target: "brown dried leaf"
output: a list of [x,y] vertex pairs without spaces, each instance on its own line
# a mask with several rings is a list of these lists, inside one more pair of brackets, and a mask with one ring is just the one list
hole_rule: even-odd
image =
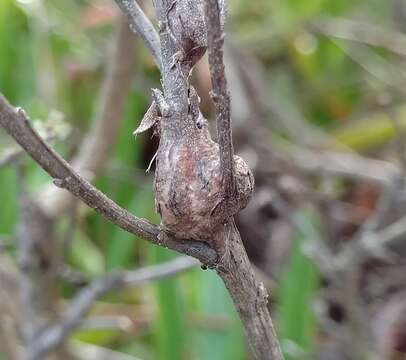
[[145,114],[140,124],[137,128],[133,133],[134,137],[148,130],[156,124],[160,117],[159,114],[159,110],[157,105],[154,100],[151,105]]

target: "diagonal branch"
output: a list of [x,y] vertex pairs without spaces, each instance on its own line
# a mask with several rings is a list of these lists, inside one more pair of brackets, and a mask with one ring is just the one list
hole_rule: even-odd
[[[76,156],[71,161],[72,167],[81,175],[91,182],[95,179],[103,168],[110,154],[116,140],[122,122],[123,114],[131,88],[136,68],[136,42],[133,35],[128,27],[127,19],[122,15],[118,20],[116,36],[109,56],[109,60],[98,101],[96,111],[89,130],[79,146]],[[39,204],[45,213],[52,218],[56,218],[71,207],[74,199],[72,195],[50,184],[38,195],[41,200]]]
[[378,26],[372,24],[357,22],[349,19],[341,18],[332,18],[326,17],[310,25],[313,31],[332,38],[342,39],[374,46],[378,46],[387,49],[400,56],[406,56],[406,36],[400,32],[386,30]]
[[143,11],[139,5],[135,0],[115,0],[116,3],[129,20],[131,30],[136,31],[143,40],[150,51],[153,57],[155,62],[160,70],[162,70],[161,52],[160,43],[159,37],[155,29],[148,18]]
[[[216,252],[204,243],[188,240],[179,240],[144,219],[139,219],[120,207],[79,175],[51,148],[45,143],[31,127],[28,118],[22,110],[14,108],[0,95],[0,123],[13,138],[54,178],[55,185],[68,190],[98,212],[114,223],[127,231],[145,238],[155,244],[167,247],[182,253],[194,256],[206,265],[214,266],[228,289],[245,328],[254,358],[260,360],[271,359],[278,360],[283,359],[267,305],[267,292],[263,285],[255,280],[253,271],[237,230],[232,219],[212,235],[220,239],[217,243],[226,244],[226,251],[219,260]],[[206,0],[206,18],[209,56],[216,109],[221,156],[220,160],[227,201],[231,201],[236,195],[234,172],[234,164],[230,118],[230,102],[224,70],[223,55],[223,35],[220,20],[220,10],[217,0]],[[160,25],[160,30],[163,70],[163,83],[165,99],[173,111],[168,118],[176,121],[171,121],[172,128],[185,122],[189,113],[189,89],[187,79],[179,66],[182,54],[174,32],[181,30],[169,25],[169,14],[177,0],[157,0],[155,4]],[[177,10],[183,11],[181,7]]]
[[230,96],[227,87],[227,83],[223,55],[224,34],[222,29],[220,17],[221,11],[218,0],[205,0],[205,17],[207,29],[207,40],[208,54],[212,86],[212,96],[215,106],[217,127],[218,139],[220,150],[220,164],[223,174],[226,198],[231,199],[235,193],[234,162],[234,153],[232,139],[230,101]]
[[67,336],[80,325],[84,317],[97,299],[108,292],[127,286],[136,287],[155,280],[163,279],[196,266],[200,263],[196,260],[188,257],[180,257],[173,260],[157,265],[145,267],[138,270],[121,272],[109,274],[96,280],[79,292],[61,316],[54,324],[48,327],[35,338],[32,349],[31,359],[39,359],[45,354],[60,345]]
[[[60,260],[59,254],[59,247],[53,236],[52,225],[54,219],[72,205],[74,197],[68,192],[49,184],[34,200],[24,199],[19,235],[19,253],[21,273],[21,290],[22,310],[24,314],[22,326],[24,336],[24,358],[28,360],[33,356],[33,350],[36,346],[35,337],[44,327],[56,320],[58,308],[56,279],[56,275]],[[120,16],[118,23],[118,29],[108,63],[106,74],[104,78],[96,114],[92,122],[92,127],[82,142],[77,155],[72,160],[72,166],[89,180],[93,179],[102,168],[113,146],[121,121],[122,115],[135,71],[135,41],[124,16]],[[59,345],[52,357],[64,358],[67,350],[63,343]],[[52,136],[46,135],[46,141],[50,140]]]
[[122,208],[74,171],[72,167],[51,148],[44,142],[31,126],[29,119],[22,109],[12,107],[4,97],[0,94],[0,124],[9,135],[13,137],[38,164],[53,178],[56,185],[67,190],[109,220],[126,231],[146,239],[153,243],[196,258],[209,267],[215,266],[217,262],[217,253],[203,242],[176,239],[157,226],[144,219],[138,218]]

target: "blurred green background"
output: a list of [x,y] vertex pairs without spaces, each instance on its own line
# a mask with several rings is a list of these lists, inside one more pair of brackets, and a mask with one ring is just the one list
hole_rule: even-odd
[[[305,125],[321,130],[345,146],[364,153],[376,153],[393,140],[394,130],[385,110],[388,104],[402,106],[403,59],[380,47],[369,47],[331,38],[313,30],[316,24],[332,17],[346,17],[388,28],[394,27],[393,14],[388,2],[380,0],[337,1],[323,0],[230,0],[229,6],[228,32],[233,43],[252,54],[264,66],[269,96],[298,117],[307,119]],[[0,0],[0,90],[12,103],[23,107],[32,118],[41,121],[63,120],[63,125],[79,137],[87,131],[97,105],[97,98],[118,13],[112,1]],[[194,269],[169,279],[136,289],[118,292],[105,297],[96,304],[90,315],[120,318],[124,325],[95,329],[83,329],[74,333],[75,339],[145,359],[176,360],[180,359],[223,360],[248,358],[242,327],[224,287],[214,272]],[[153,157],[145,149],[148,138],[140,135],[135,142],[131,134],[148,107],[150,99],[150,88],[159,86],[159,75],[143,45],[137,42],[137,71],[116,145],[102,175],[97,178],[96,185],[122,206],[138,216],[160,222],[154,211],[151,174],[145,174],[145,157]],[[289,359],[310,359],[317,340],[318,326],[313,313],[313,302],[319,286],[318,271],[302,249],[318,226],[311,211],[299,209],[295,215],[307,225],[308,231],[294,232],[294,243],[272,290],[273,311],[283,347]],[[66,259],[71,267],[92,278],[114,269],[131,269],[162,262],[177,255],[141,240],[106,222],[93,212],[79,206],[75,220],[75,229]],[[0,236],[5,239],[15,234],[19,217],[17,173],[14,167],[0,167]],[[27,160],[26,178],[31,192],[38,192],[50,179],[32,160]],[[275,126],[269,116],[269,126],[273,128],[275,138],[297,142],[312,142],[303,134],[293,134],[279,125]],[[56,141],[55,146],[66,158],[70,158],[76,143],[69,135],[67,140]],[[0,132],[0,154],[15,145],[4,133]],[[62,237],[71,225],[72,218],[64,217],[59,221],[58,231]],[[70,298],[75,290],[71,285],[61,281],[60,290],[65,298]],[[7,251],[14,256],[16,246],[10,245]]]

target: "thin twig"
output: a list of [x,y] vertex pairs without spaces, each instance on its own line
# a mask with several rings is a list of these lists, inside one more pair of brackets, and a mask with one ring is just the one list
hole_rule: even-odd
[[123,13],[125,14],[129,21],[131,30],[139,34],[139,35],[143,40],[148,48],[150,50],[156,64],[161,71],[162,68],[161,53],[159,36],[150,21],[136,1],[137,0],[115,0],[115,1]]
[[6,356],[6,358],[14,360],[21,360],[20,354],[18,340],[17,330],[11,316],[1,309],[1,305],[0,307],[0,346],[3,352]]
[[[93,181],[103,168],[107,161],[117,137],[119,128],[122,123],[123,114],[136,69],[136,48],[133,34],[129,30],[126,18],[121,16],[117,25],[117,32],[111,51],[96,110],[91,126],[81,143],[76,155],[71,162],[73,168],[89,181]],[[51,183],[39,194],[41,208],[48,216],[55,218],[68,210],[72,207],[74,198],[68,192],[55,188]]]
[[376,79],[385,87],[396,90],[403,94],[405,93],[404,86],[406,79],[406,73],[403,68],[388,60],[371,49],[367,45],[361,44],[355,45],[351,43],[347,44],[343,44],[341,41],[332,39],[332,42],[344,52],[349,58],[360,66],[363,70]]
[[[81,177],[53,150],[45,144],[35,131],[31,128],[27,117],[21,109],[14,109],[4,98],[0,97],[0,123],[13,138],[55,179],[55,184],[70,191],[108,219],[129,232],[145,237],[153,243],[195,256],[205,264],[218,265],[217,253],[203,243],[186,240],[177,240],[146,220],[137,218],[119,206]],[[255,280],[253,271],[238,232],[231,218],[229,224],[218,234],[229,247],[217,270],[227,287],[243,322],[254,357],[260,360],[271,359],[278,360],[283,359],[267,305],[267,292],[263,285]],[[163,77],[165,98],[174,111],[180,115],[178,120],[184,120],[188,107],[188,93],[187,80],[174,64],[179,49],[168,28],[168,12],[173,1],[160,0],[155,3],[161,24],[160,31],[164,70]],[[219,136],[228,148],[228,156],[223,155],[223,161],[229,160],[229,173],[224,176],[227,183],[227,177],[232,178],[229,184],[231,196],[234,190],[233,157],[230,126],[229,101],[226,84],[224,76],[216,99],[223,104],[226,114],[222,111],[217,112],[228,121],[228,133],[224,135],[230,140],[227,145],[219,130]],[[222,55],[222,35],[221,31],[213,36],[213,47],[218,45]],[[216,2],[215,7],[218,29],[221,29],[219,19],[219,8]],[[221,67],[220,72],[225,73],[221,54],[219,58]]]
[[7,166],[15,162],[24,154],[25,154],[24,150],[20,148],[13,148],[11,149],[7,149],[1,154],[0,161],[0,168]]
[[354,153],[313,150],[303,147],[290,145],[284,148],[288,154],[289,158],[298,169],[308,173],[319,173],[324,172],[328,174],[350,178],[372,181],[384,185],[390,185],[395,177],[399,177],[401,173],[401,169],[395,165],[387,161],[367,158],[358,154]]
[[221,11],[218,0],[205,0],[205,15],[207,30],[207,40],[208,54],[212,86],[212,96],[215,106],[217,127],[218,139],[220,150],[220,165],[223,173],[223,177],[225,192],[227,199],[231,199],[235,193],[234,162],[234,153],[232,141],[231,119],[230,106],[230,97],[227,86],[223,56],[223,47],[225,34],[223,32],[220,19],[220,15]]
[[38,332],[45,326],[55,320],[57,311],[56,278],[57,257],[56,256],[56,243],[53,237],[52,221],[41,211],[36,202],[25,196],[22,198],[21,209],[22,217],[19,232],[19,262],[21,273],[20,287],[23,316],[23,325],[22,330],[24,338],[24,360],[36,359],[31,357],[34,346],[33,340]]
[[208,266],[215,266],[217,262],[217,253],[207,245],[201,242],[175,239],[159,227],[144,219],[138,218],[122,208],[74,171],[72,167],[53,150],[50,146],[45,143],[30,125],[30,120],[22,109],[12,107],[4,97],[0,94],[0,124],[10,136],[14,138],[39,165],[54,179],[57,186],[67,189],[74,195],[107,219],[123,229],[135,235],[143,237],[153,243],[199,259],[202,263]]
[[406,36],[399,32],[386,30],[378,26],[366,23],[357,22],[349,19],[339,18],[324,18],[312,24],[313,30],[327,36],[337,38],[343,39],[375,46],[379,46],[387,49],[398,55],[406,56]]
[[283,356],[268,308],[268,294],[266,289],[262,283],[256,280],[253,270],[247,255],[239,233],[233,220],[231,220],[225,229],[229,250],[229,254],[227,257],[217,269],[218,273],[228,290],[241,319],[244,325],[251,351],[255,360],[283,360]]
[[[25,336],[25,344],[24,359],[35,359],[34,351],[36,344],[34,338],[47,325],[54,322],[57,314],[57,288],[55,283],[60,260],[57,242],[51,236],[53,219],[70,207],[73,200],[72,195],[65,191],[51,186],[46,189],[34,200],[23,208],[24,222],[24,230],[20,236],[21,280],[24,320],[22,326]],[[91,180],[102,167],[114,143],[127,96],[130,91],[134,72],[135,56],[134,39],[128,27],[126,19],[122,16],[119,20],[118,30],[114,46],[103,83],[98,110],[92,123],[92,127],[82,143],[77,155],[72,162],[75,168]],[[65,358],[66,349],[63,345],[57,349],[56,357]],[[33,129],[29,134],[35,133]],[[38,136],[44,144],[46,143]]]
[[[17,360],[21,360],[21,353],[18,342],[18,334],[21,334],[22,324],[24,317],[21,310],[22,308],[19,295],[20,285],[20,280],[18,270],[13,259],[5,253],[0,252],[0,336],[0,347],[9,357],[9,359]],[[8,320],[12,323],[7,324]],[[14,334],[10,334],[9,331],[13,332]],[[13,336],[8,337],[9,334]]]
[[[256,281],[252,268],[233,219],[230,219],[225,232],[225,243],[229,251],[218,270],[219,275],[228,289],[245,328],[252,353],[255,359],[262,360],[268,359],[281,360],[283,357],[270,314],[267,307],[268,295],[264,285]],[[223,56],[224,35],[221,24],[220,17],[221,11],[218,0],[205,0],[205,18],[207,30],[207,40],[210,71],[213,91],[212,95],[215,106],[218,138],[220,150],[220,164],[223,176],[226,198],[229,202],[235,196],[234,157],[232,138],[230,106],[230,98],[227,86]]]
[[[17,162],[26,152],[20,147],[13,147],[11,148],[6,148],[4,152],[0,154],[0,168],[10,165]],[[66,136],[61,134],[60,133],[59,135],[57,130],[51,128],[50,131],[47,131],[45,136],[44,139],[47,142],[52,142],[56,139],[64,138]]]
[[360,238],[357,238],[352,241],[334,258],[334,270],[342,270],[352,268],[366,260],[370,256],[387,259],[391,259],[393,255],[388,249],[389,246],[404,240],[406,233],[406,217],[402,217],[402,218],[380,230],[374,231],[365,231]]
[[109,274],[94,281],[80,292],[73,300],[54,325],[49,326],[36,337],[32,345],[31,350],[33,357],[30,359],[39,359],[44,355],[62,343],[65,338],[76,328],[80,325],[84,317],[97,299],[108,292],[119,289],[123,287],[134,287],[143,285],[149,282],[169,277],[186,270],[199,265],[199,261],[195,259],[187,257],[180,257],[173,260],[154,266],[150,266],[137,270]]

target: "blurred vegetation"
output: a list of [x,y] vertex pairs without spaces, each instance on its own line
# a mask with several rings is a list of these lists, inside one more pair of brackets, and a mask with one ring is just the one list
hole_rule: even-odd
[[[392,23],[390,8],[385,2],[378,0],[340,1],[318,0],[231,0],[230,5],[229,32],[233,42],[253,53],[266,68],[266,80],[269,86],[269,95],[294,112],[308,119],[308,125],[318,127],[347,146],[360,151],[374,151],[394,137],[393,125],[385,111],[387,103],[403,105],[399,100],[402,90],[392,91],[396,84],[387,82],[365,70],[369,65],[352,56],[351,44],[312,33],[309,25],[329,16],[348,17],[387,27]],[[0,0],[0,91],[13,103],[22,106],[33,119],[45,120],[60,116],[78,135],[85,132],[97,106],[97,98],[116,12],[112,1]],[[96,304],[93,314],[101,316],[115,315],[129,320],[132,326],[101,329],[82,329],[74,335],[78,340],[114,349],[144,359],[195,359],[208,360],[247,359],[247,353],[241,325],[222,284],[212,271],[194,270],[140,289],[112,294]],[[142,173],[145,166],[141,151],[146,139],[141,137],[135,142],[131,134],[148,106],[150,87],[159,85],[157,72],[142,45],[138,45],[138,70],[113,155],[95,184],[113,199],[134,214],[159,222],[154,210],[151,176]],[[306,359],[314,348],[318,327],[313,314],[313,299],[319,285],[317,270],[302,248],[317,228],[316,223],[310,232],[295,234],[295,244],[277,280],[278,287],[273,289],[278,327],[288,359]],[[119,268],[135,268],[169,259],[176,255],[160,248],[153,247],[103,220],[97,215],[79,206],[76,215],[76,226],[69,249],[68,261],[72,267],[91,277]],[[17,173],[12,167],[0,168],[0,237],[14,236],[19,219]],[[38,192],[50,179],[29,159],[26,174],[31,192]],[[380,60],[379,64],[402,65],[402,61],[381,48],[363,48],[365,61]],[[74,152],[75,141],[58,141],[55,146],[67,159]],[[14,146],[10,139],[0,132],[0,153]],[[61,237],[69,230],[71,219],[63,218],[57,226]],[[299,210],[295,216],[305,218],[304,222],[313,223],[313,215],[306,210]],[[73,288],[61,281],[61,291],[67,297],[71,296]],[[280,127],[276,136],[292,137]]]

